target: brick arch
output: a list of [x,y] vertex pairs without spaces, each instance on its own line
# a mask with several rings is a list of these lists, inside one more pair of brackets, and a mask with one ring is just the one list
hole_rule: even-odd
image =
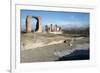
[[32,18],[35,18],[37,20],[36,27],[35,31],[38,32],[42,32],[42,26],[41,21],[41,17],[39,16],[35,17],[37,16],[27,16],[26,19],[26,30],[27,34],[29,32],[31,32],[31,24]]

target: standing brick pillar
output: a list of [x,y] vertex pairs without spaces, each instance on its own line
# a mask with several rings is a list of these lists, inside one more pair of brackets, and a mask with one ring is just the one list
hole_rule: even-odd
[[53,25],[51,23],[50,27],[50,31],[53,32]]
[[32,16],[27,16],[26,19],[26,30],[27,34],[29,32],[31,32],[31,26]]
[[42,32],[42,21],[41,23],[42,19],[41,16],[38,16],[37,19],[38,19],[37,24],[37,28],[36,32]]
[[57,23],[55,26],[54,32],[57,32]]

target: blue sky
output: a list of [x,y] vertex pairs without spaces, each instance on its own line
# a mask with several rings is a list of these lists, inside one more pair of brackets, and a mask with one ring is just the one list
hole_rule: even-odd
[[[44,28],[45,25],[55,24],[54,25],[56,24],[62,27],[63,28],[71,28],[75,27],[73,28],[78,27],[84,27],[89,25],[89,13],[75,12],[62,12],[58,11],[60,12],[52,11],[46,11],[32,10],[21,10],[21,26],[23,31],[25,28],[25,24],[26,16],[30,15],[35,16],[41,16],[42,18],[42,27]],[[34,29],[36,26],[36,20],[35,19],[31,19],[33,20],[32,23],[32,28]]]

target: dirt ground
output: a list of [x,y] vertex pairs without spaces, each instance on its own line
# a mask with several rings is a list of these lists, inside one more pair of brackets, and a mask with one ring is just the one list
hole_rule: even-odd
[[25,63],[36,62],[54,61],[65,55],[67,55],[71,53],[77,49],[89,49],[89,38],[87,37],[72,37],[72,34],[71,36],[67,34],[66,35],[60,34],[61,35],[46,33],[26,33],[28,34],[23,33],[22,35],[21,33],[21,52],[20,50],[21,56],[21,63]]

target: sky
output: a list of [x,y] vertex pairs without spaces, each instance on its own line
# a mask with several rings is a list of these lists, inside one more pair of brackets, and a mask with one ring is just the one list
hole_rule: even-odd
[[[56,23],[57,25],[62,27],[62,29],[72,28],[83,27],[89,26],[89,13],[77,12],[63,12],[57,11],[59,12],[55,11],[46,11],[32,10],[22,10],[20,11],[21,17],[21,24],[22,30],[25,30],[26,27],[25,26],[26,17],[29,15],[34,16],[41,16],[42,18],[42,26],[44,30],[45,25],[49,25],[48,26],[51,24],[55,25]],[[36,19],[33,18],[32,21],[32,27],[30,28],[35,29],[36,27],[36,21],[37,23]]]

